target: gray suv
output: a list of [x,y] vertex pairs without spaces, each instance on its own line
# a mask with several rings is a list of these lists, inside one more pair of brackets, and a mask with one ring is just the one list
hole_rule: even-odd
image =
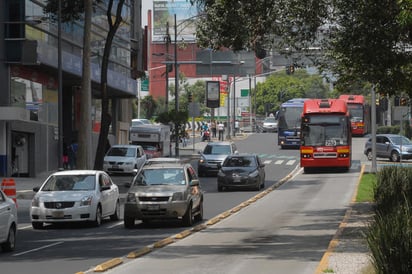
[[218,170],[219,172],[218,164],[222,164],[226,157],[229,155],[238,153],[236,145],[232,142],[228,141],[224,141],[220,142],[209,142],[203,150],[204,151],[199,151],[200,157],[198,161],[198,172],[199,176],[205,176],[211,173],[217,174]]
[[134,226],[136,220],[147,222],[155,220],[166,220],[177,219],[182,221],[183,225],[190,226],[196,221],[201,221],[203,218],[203,193],[195,169],[188,163],[173,161],[160,161],[158,162],[148,162],[142,167],[134,178],[131,184],[128,192],[124,209],[124,227],[129,228]]
[[[395,162],[399,162],[401,158],[404,159],[412,159],[412,142],[407,138],[405,136],[393,134],[377,134],[376,137],[376,157],[381,158],[389,158],[389,160]],[[372,142],[370,137],[365,144],[364,149],[364,154],[367,156],[368,160],[372,160]]]

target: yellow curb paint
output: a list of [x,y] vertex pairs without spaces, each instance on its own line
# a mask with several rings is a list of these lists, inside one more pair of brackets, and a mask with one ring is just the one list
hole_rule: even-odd
[[219,215],[221,219],[225,218],[229,216],[230,216],[230,211],[227,211]]
[[192,229],[195,233],[196,232],[200,231],[206,228],[207,226],[204,224],[200,224],[196,226]]
[[99,265],[95,267],[93,271],[96,272],[102,272],[107,271],[107,270],[123,263],[122,259],[120,258],[114,258]]
[[185,230],[179,233],[174,236],[175,239],[181,239],[187,237],[187,236],[192,234],[192,231],[190,230]]
[[131,259],[140,257],[152,251],[152,248],[146,246],[139,250],[131,252],[127,255],[127,258]]
[[154,243],[154,248],[160,248],[169,244],[173,243],[174,241],[174,239],[170,237],[166,238]]
[[[334,251],[339,242],[339,237],[341,234],[343,230],[347,225],[347,222],[352,212],[352,208],[349,208],[346,212],[344,217],[340,225],[339,226],[338,230],[330,242],[328,247],[326,251],[322,257],[316,269],[315,274],[321,274],[325,272],[323,271],[329,268],[329,258]],[[362,165],[359,178],[358,179],[356,187],[355,192],[352,197],[351,201],[353,204],[356,200],[357,190],[365,168],[365,165]]]
[[243,207],[239,206],[237,206],[229,211],[232,213],[235,213],[241,210]]
[[215,217],[211,219],[207,222],[207,225],[213,225],[220,221],[219,215],[218,217]]

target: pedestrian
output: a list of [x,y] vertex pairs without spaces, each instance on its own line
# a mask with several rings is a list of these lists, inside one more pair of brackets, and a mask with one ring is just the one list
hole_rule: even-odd
[[225,129],[223,122],[220,121],[217,126],[218,132],[218,139],[221,141],[225,140],[224,139],[224,127]]
[[217,125],[215,120],[214,119],[211,123],[212,137],[215,138],[216,138],[217,130]]
[[74,169],[76,168],[77,154],[78,148],[78,144],[74,141],[72,141],[72,142],[68,148],[68,153],[69,167],[70,169]]
[[235,137],[239,132],[240,126],[239,125],[239,121],[237,120],[235,120],[235,135],[234,133]]
[[69,160],[68,151],[69,150],[68,146],[66,142],[64,142],[63,145],[63,169],[68,169],[69,164]]

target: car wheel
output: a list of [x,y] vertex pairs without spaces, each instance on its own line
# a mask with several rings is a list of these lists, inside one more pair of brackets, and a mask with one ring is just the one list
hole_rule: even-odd
[[41,222],[32,222],[32,225],[33,229],[42,229],[43,227],[43,223]]
[[392,151],[391,154],[390,161],[397,162],[401,161],[400,160],[400,156],[398,152],[396,151]]
[[192,208],[192,204],[190,204],[187,209],[185,214],[184,215],[182,219],[183,225],[188,227],[193,225],[193,217]]
[[372,150],[368,150],[366,154],[368,160],[371,161],[373,157],[372,154]]
[[2,243],[1,246],[3,251],[8,252],[13,251],[15,248],[16,236],[16,228],[13,224],[9,229],[8,236],[6,242]]
[[262,181],[261,185],[261,189],[264,189],[265,187],[265,178],[263,178]]
[[95,227],[99,227],[101,225],[102,219],[102,213],[100,205],[98,205],[96,210],[96,214],[95,219],[93,222],[93,224]]
[[202,200],[199,205],[199,208],[197,216],[196,214],[195,217],[195,221],[197,222],[201,222],[203,219],[203,200]]
[[112,221],[116,221],[119,220],[120,216],[120,208],[119,201],[117,201],[116,204],[115,210],[113,215],[110,216],[110,218]]
[[125,217],[124,220],[124,227],[129,229],[134,227],[135,223],[135,219],[130,217]]

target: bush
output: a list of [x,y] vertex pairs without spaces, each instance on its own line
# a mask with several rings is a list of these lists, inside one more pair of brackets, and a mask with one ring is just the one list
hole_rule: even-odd
[[370,225],[366,236],[368,245],[372,255],[373,264],[377,274],[382,273],[412,273],[412,218],[411,214],[412,196],[412,169],[403,167],[391,166],[384,168],[378,172],[376,186],[374,190],[375,210],[374,220]]

